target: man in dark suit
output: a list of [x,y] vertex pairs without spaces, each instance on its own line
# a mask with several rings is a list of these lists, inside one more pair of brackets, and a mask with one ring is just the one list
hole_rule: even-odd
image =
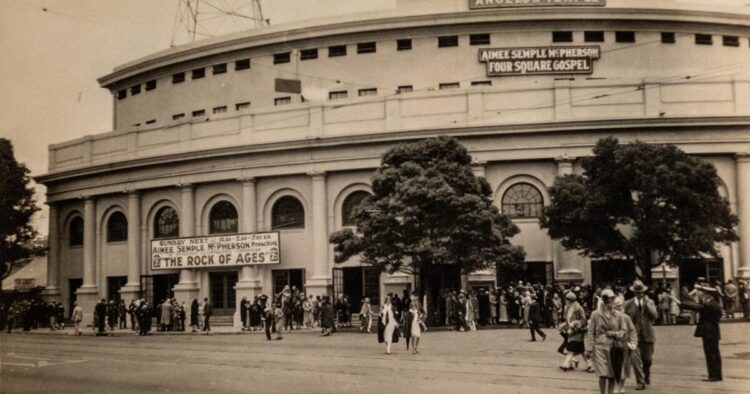
[[95,313],[97,317],[97,325],[98,329],[97,336],[104,335],[105,327],[105,320],[107,317],[107,304],[105,299],[101,299],[101,301],[95,305]]
[[210,318],[212,314],[212,306],[209,301],[207,297],[204,297],[204,324],[203,331],[206,331],[210,333]]
[[719,346],[720,336],[720,332],[719,321],[722,315],[722,311],[719,302],[721,296],[717,289],[712,287],[702,286],[699,287],[701,303],[681,302],[672,296],[672,300],[682,307],[681,308],[699,312],[699,318],[694,335],[694,337],[702,337],[703,347],[708,373],[708,378],[703,380],[710,382],[722,381],[722,363]]
[[655,338],[653,328],[653,324],[658,317],[658,313],[655,303],[649,297],[644,296],[648,289],[640,280],[636,280],[630,289],[634,294],[634,297],[625,302],[624,307],[624,311],[631,319],[636,329],[638,340],[638,347],[634,352],[634,367],[637,384],[636,390],[641,390],[645,389],[645,385],[650,385],[650,370],[654,349]]
[[539,328],[540,324],[543,320],[541,311],[541,307],[537,299],[536,295],[532,295],[531,298],[532,302],[529,306],[529,321],[531,336],[531,341],[536,341],[535,334],[536,332],[541,336],[543,341],[546,340],[546,335]]

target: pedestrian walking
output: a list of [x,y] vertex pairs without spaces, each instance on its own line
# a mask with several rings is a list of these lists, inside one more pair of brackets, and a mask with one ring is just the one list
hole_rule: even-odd
[[543,320],[541,312],[541,308],[536,296],[532,294],[531,298],[531,302],[529,305],[529,325],[531,336],[531,341],[536,341],[535,333],[537,333],[542,337],[542,341],[546,340],[546,335],[540,328],[540,324]]
[[366,296],[363,301],[359,316],[360,320],[360,331],[366,331],[367,333],[371,333],[372,312],[371,308],[370,299]]
[[170,299],[165,299],[161,305],[160,312],[161,317],[160,318],[160,322],[159,331],[165,332],[166,331],[171,331],[173,310]]
[[706,287],[701,287],[701,303],[684,302],[674,299],[674,301],[684,309],[692,310],[699,313],[698,323],[695,331],[694,336],[702,338],[704,354],[707,367],[708,377],[703,381],[713,382],[722,381],[723,377],[722,372],[722,361],[719,346],[719,342],[721,338],[720,332],[719,321],[722,315],[722,310],[719,305],[720,295],[716,288]]
[[565,347],[565,358],[560,368],[567,371],[577,368],[579,361],[575,358],[584,354],[584,335],[586,331],[586,327],[587,323],[585,310],[577,301],[577,295],[573,292],[569,292],[565,294],[566,302],[566,306],[564,311],[565,321],[563,329],[567,336],[567,344]]
[[412,303],[409,310],[403,314],[403,328],[407,351],[409,350],[410,343],[413,354],[419,353],[419,347],[422,330],[422,317],[417,304]]
[[83,320],[83,309],[78,305],[77,301],[73,303],[74,307],[71,313],[71,319],[73,323],[74,331],[76,336],[82,335],[80,328],[81,321]]
[[197,299],[194,299],[191,304],[190,314],[190,327],[191,325],[192,332],[197,332],[199,325],[198,321],[199,317],[199,304]]
[[97,327],[98,329],[97,336],[104,335],[105,327],[107,316],[107,305],[106,301],[103,297],[100,302],[96,304],[95,309],[95,314],[97,321]]
[[302,304],[303,314],[303,320],[305,328],[309,330],[313,328],[313,302],[312,304],[313,296],[305,297],[305,298]]
[[125,300],[121,299],[118,304],[118,310],[119,318],[118,320],[120,329],[127,329],[127,309],[125,305]]
[[391,354],[391,344],[394,342],[398,343],[398,324],[394,314],[393,307],[391,302],[392,296],[388,294],[380,311],[380,317],[378,327],[378,339],[379,343],[385,342],[386,346],[386,354]]
[[205,331],[210,334],[211,329],[210,328],[210,319],[212,315],[212,306],[207,297],[204,297],[204,310],[203,312],[204,316],[204,320],[203,331]]
[[738,306],[739,299],[738,294],[739,290],[737,286],[733,283],[732,279],[728,279],[726,284],[724,288],[725,298],[725,304],[726,314],[728,318],[734,318],[734,313],[739,309]]
[[750,321],[750,290],[747,284],[744,280],[739,280],[738,293],[739,302],[741,307],[744,319]]
[[621,378],[622,367],[624,359],[624,350],[622,346],[622,340],[627,336],[623,315],[615,310],[613,306],[615,295],[611,289],[604,289],[600,295],[601,303],[599,308],[592,313],[586,337],[585,345],[587,356],[592,359],[596,375],[599,377],[599,386],[600,394],[612,394],[615,386],[615,382]]
[[616,380],[614,394],[625,394],[624,386],[626,379],[630,377],[630,372],[633,366],[635,355],[635,351],[637,348],[637,335],[634,324],[628,315],[624,313],[624,299],[618,295],[613,304],[613,308],[620,313],[623,320],[625,331],[625,336],[621,339],[618,347],[624,349],[624,354],[622,366],[619,370],[614,370]]
[[634,367],[637,383],[636,390],[644,390],[646,385],[650,385],[650,372],[654,350],[655,337],[653,327],[654,322],[658,319],[658,314],[656,306],[653,300],[645,296],[648,289],[640,280],[636,280],[629,289],[634,293],[634,297],[625,302],[624,311],[631,319],[636,329],[638,347],[634,352],[635,354]]

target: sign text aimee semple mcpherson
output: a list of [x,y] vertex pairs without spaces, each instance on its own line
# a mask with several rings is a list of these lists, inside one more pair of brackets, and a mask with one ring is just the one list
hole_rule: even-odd
[[542,7],[565,6],[606,6],[606,0],[469,0],[469,9],[476,9],[499,8],[524,7]]
[[589,74],[593,72],[593,60],[599,59],[601,52],[599,46],[569,46],[565,47],[486,48],[479,49],[479,61],[486,64],[488,76],[546,75],[553,74]]

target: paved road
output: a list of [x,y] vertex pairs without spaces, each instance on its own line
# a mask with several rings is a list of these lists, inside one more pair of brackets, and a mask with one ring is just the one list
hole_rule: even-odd
[[[393,346],[397,353],[387,356],[373,335],[349,333],[323,338],[311,332],[287,334],[282,341],[267,342],[261,335],[114,337],[86,337],[0,334],[0,393],[121,392],[158,392],[203,393],[209,392],[308,393],[336,392],[483,393],[596,393],[596,377],[582,371],[563,372],[557,368],[561,358],[556,352],[559,336],[549,329],[549,341],[530,343],[527,330],[482,330],[470,333],[429,332],[424,335],[421,355],[406,353],[403,342]],[[653,384],[645,393],[750,393],[750,324],[727,324],[722,326],[725,381],[720,383],[700,382],[706,372],[699,340],[692,337],[692,327],[658,327]],[[626,385],[629,392],[634,392],[634,381]]]

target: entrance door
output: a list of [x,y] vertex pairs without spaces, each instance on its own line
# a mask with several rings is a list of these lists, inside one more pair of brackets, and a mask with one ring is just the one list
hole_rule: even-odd
[[373,307],[377,307],[380,302],[380,275],[375,269],[364,267],[350,267],[346,268],[335,268],[333,272],[335,298],[342,293],[349,297],[350,309],[352,313],[359,313],[362,301],[366,296],[370,299],[370,303]]
[[82,286],[83,280],[82,278],[77,278],[73,279],[69,279],[69,305],[68,312],[71,312],[73,309],[73,305],[77,298],[76,291]]
[[[289,269],[287,270],[272,270],[274,297],[282,291],[286,285],[291,289],[295,288],[304,293],[304,287],[305,273],[304,269]],[[307,294],[307,296],[312,295],[316,296],[322,294]]]
[[[722,280],[723,276],[723,268],[722,261],[717,259],[695,259],[686,262],[680,266],[679,275],[681,284],[686,284],[692,288],[698,277],[703,277],[711,283],[713,283],[718,280]],[[655,276],[654,280],[661,279],[656,277]]]
[[153,305],[157,303],[161,303],[167,298],[173,298],[174,296],[173,287],[179,282],[179,274],[162,274],[164,275],[142,276],[141,279],[141,288],[144,292],[143,296],[147,302]]
[[[349,297],[350,311],[352,313],[358,313],[360,309],[362,301],[364,297],[363,274],[363,270],[360,266],[355,268],[343,268],[343,293]],[[338,297],[339,293],[334,296]]]
[[230,315],[234,313],[236,306],[236,297],[235,286],[238,280],[238,275],[237,271],[227,271],[223,272],[209,272],[210,286],[210,292],[211,296],[209,300],[212,304],[215,315]]
[[108,300],[112,300],[119,304],[121,298],[120,294],[120,290],[127,282],[127,276],[120,276],[116,277],[107,277],[107,286]]

